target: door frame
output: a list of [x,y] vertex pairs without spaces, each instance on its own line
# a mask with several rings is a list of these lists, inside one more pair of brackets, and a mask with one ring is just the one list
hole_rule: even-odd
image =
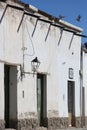
[[[68,80],[67,87],[67,96],[68,102],[68,118],[70,123],[69,126],[75,126],[75,81]],[[71,103],[72,107],[71,110],[69,110],[69,97],[70,99],[69,95],[70,97],[69,92],[70,86],[72,90],[72,95],[71,99],[72,97],[71,101],[72,99],[72,105]],[[71,83],[71,86],[68,85]],[[73,112],[69,112],[69,111],[71,111]]]
[[10,100],[9,97],[10,99],[9,92],[9,72],[10,66],[8,65],[4,65],[4,108],[5,106],[4,110],[4,114],[5,124],[5,128],[9,128],[9,117],[10,119],[9,114],[9,104]]
[[[15,122],[17,119],[17,66],[15,65],[4,64],[4,116],[5,124],[5,128],[16,128],[15,123]],[[11,113],[15,112],[14,113],[14,114]]]
[[[42,126],[46,126],[46,123],[44,122],[47,117],[47,75],[45,74],[38,73],[37,76],[37,90],[38,88],[38,79],[42,80],[41,81],[41,111],[39,125]],[[37,114],[38,112],[38,90],[37,92]]]

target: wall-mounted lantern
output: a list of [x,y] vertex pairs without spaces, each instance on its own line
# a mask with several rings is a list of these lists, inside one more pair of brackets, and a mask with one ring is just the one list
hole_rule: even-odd
[[69,79],[73,79],[74,77],[74,72],[73,68],[69,68]]
[[36,56],[31,62],[31,65],[33,73],[34,75],[36,73],[40,65],[40,62]]

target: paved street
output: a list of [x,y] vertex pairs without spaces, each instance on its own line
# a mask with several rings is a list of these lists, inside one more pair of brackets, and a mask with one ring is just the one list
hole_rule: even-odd
[[[70,128],[60,129],[53,129],[56,130],[87,130],[87,128],[81,128],[69,127]],[[16,129],[11,129],[7,128],[9,129],[4,129],[7,130],[14,130]],[[44,129],[42,127],[42,129],[42,130]],[[27,128],[27,130],[28,130],[28,129]],[[41,130],[41,129],[40,129],[40,130]]]
[[7,128],[9,129],[4,129],[7,130],[15,130],[17,129],[13,129]]
[[87,130],[87,128],[80,128],[72,127],[68,127],[70,128],[60,129],[55,129],[58,130]]

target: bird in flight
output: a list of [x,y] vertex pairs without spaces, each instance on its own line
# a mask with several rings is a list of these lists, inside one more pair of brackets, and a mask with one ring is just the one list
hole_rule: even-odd
[[58,18],[60,19],[58,20],[65,18],[65,16],[61,15],[60,14]]
[[79,23],[81,20],[81,15],[78,15],[76,19]]

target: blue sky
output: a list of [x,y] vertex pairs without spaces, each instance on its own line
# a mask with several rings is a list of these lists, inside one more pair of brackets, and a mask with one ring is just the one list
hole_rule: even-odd
[[[42,10],[54,16],[59,17],[59,15],[67,16],[62,20],[64,20],[70,23],[80,27],[83,28],[84,32],[83,30],[83,34],[87,35],[87,0],[20,0],[26,3],[30,4],[36,7],[41,10]],[[81,15],[81,19],[79,23],[76,19],[78,15]],[[83,38],[82,40],[82,44],[83,43],[87,42],[87,38]]]

